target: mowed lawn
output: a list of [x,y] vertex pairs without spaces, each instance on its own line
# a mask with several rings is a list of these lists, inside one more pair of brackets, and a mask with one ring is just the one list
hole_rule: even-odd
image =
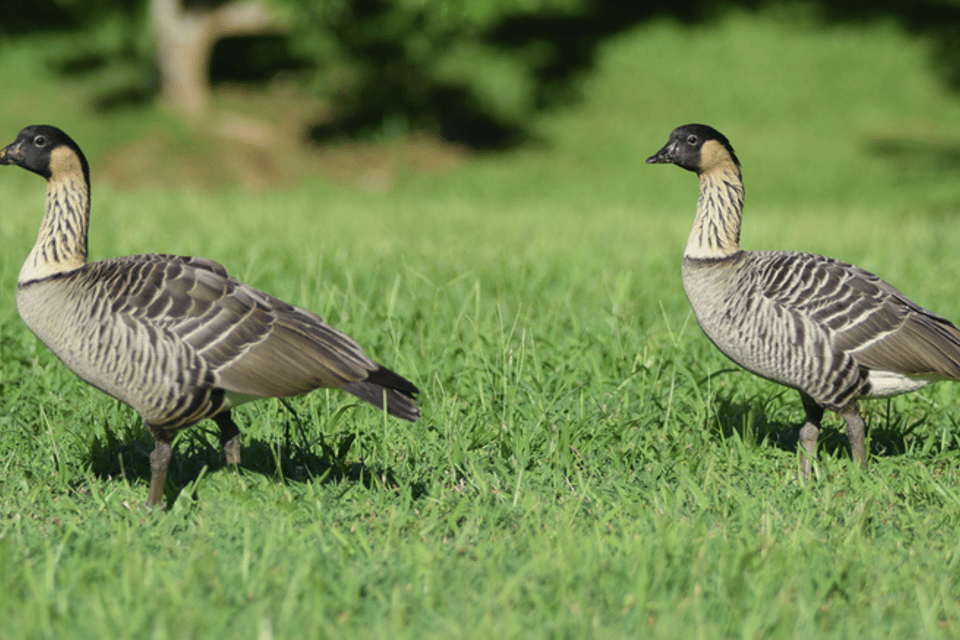
[[956,638],[960,630],[960,385],[945,383],[902,398],[865,404],[872,455],[867,473],[854,469],[837,418],[827,419],[816,481],[799,482],[796,428],[804,417],[797,394],[740,371],[716,351],[697,327],[680,287],[680,258],[696,202],[696,176],[677,168],[644,165],[676,125],[700,120],[728,134],[743,163],[747,200],[742,242],[746,248],[785,248],[829,254],[877,272],[923,306],[960,322],[960,99],[933,74],[926,46],[886,22],[821,28],[795,17],[735,15],[698,28],[658,21],[607,43],[578,103],[540,117],[535,127],[543,143],[506,154],[482,156],[449,173],[409,175],[377,194],[318,180],[275,190],[160,188],[117,190],[98,170],[98,158],[162,112],[96,114],[83,107],[84,87],[51,75],[44,57],[71,45],[54,39],[0,44],[5,100],[0,106],[0,144],[35,121],[61,125],[89,152],[94,182],[91,258],[152,251],[202,255],[220,261],[238,278],[290,302],[314,310],[422,388],[423,417],[413,425],[386,417],[339,391],[251,404],[237,412],[243,461],[238,473],[224,468],[212,423],[186,430],[175,442],[166,511],[144,511],[152,442],[133,411],[74,378],[25,328],[14,310],[15,280],[42,218],[44,181],[17,168],[0,168],[0,632],[3,637],[140,638]]

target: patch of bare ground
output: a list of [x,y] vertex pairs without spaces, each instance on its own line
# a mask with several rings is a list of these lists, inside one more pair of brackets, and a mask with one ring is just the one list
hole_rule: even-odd
[[449,172],[469,161],[472,150],[424,133],[411,133],[380,142],[348,140],[322,145],[310,140],[307,133],[311,127],[330,121],[330,110],[319,100],[301,94],[291,87],[275,86],[261,93],[233,86],[217,89],[215,107],[205,121],[192,126],[189,135],[158,126],[147,131],[140,139],[126,142],[104,155],[97,163],[106,180],[118,189],[135,189],[145,186],[186,186],[202,190],[211,190],[237,184],[254,191],[291,187],[306,179],[318,176],[336,183],[375,192],[385,191],[412,175]]

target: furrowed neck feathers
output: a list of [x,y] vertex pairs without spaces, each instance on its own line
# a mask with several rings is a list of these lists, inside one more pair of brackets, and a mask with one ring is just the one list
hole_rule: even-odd
[[83,166],[76,154],[66,146],[54,150],[51,156],[51,174],[48,180],[46,196],[46,211],[39,232],[37,241],[23,265],[18,278],[18,285],[80,268],[87,262],[87,242],[89,218],[89,181]]
[[717,143],[711,142],[703,145],[701,167],[698,172],[700,189],[695,220],[689,236],[684,256],[695,259],[721,259],[740,252],[739,240],[741,228],[744,190],[740,169],[723,147]]

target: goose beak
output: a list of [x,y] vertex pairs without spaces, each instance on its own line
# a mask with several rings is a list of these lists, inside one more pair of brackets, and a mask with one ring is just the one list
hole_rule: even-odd
[[20,146],[19,141],[14,143],[13,143],[2,149],[0,149],[0,165],[6,165],[15,164],[19,158],[20,154]]
[[646,159],[646,163],[649,164],[674,163],[675,154],[674,143],[671,142],[666,145],[655,154]]

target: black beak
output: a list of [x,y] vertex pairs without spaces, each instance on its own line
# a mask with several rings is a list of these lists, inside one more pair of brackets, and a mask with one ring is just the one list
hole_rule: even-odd
[[646,164],[672,163],[674,162],[673,155],[673,143],[668,143],[655,154],[646,159]]
[[20,144],[19,141],[13,143],[2,149],[0,149],[0,165],[5,165],[16,164],[20,157]]

